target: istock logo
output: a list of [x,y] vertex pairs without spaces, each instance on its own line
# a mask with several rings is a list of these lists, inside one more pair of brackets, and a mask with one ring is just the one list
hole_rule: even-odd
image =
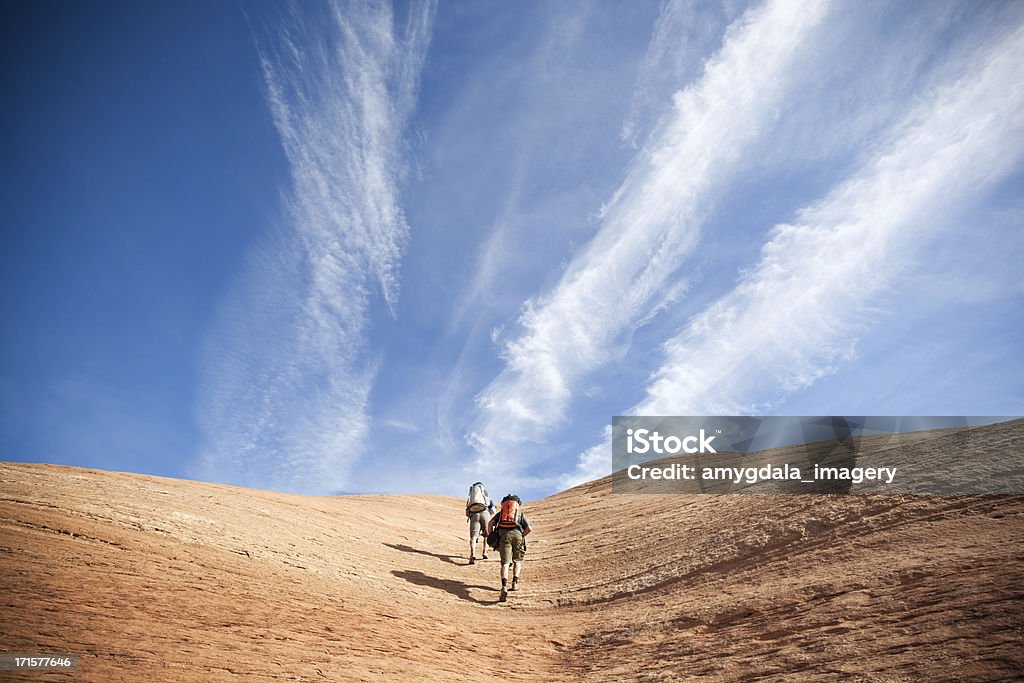
[[663,437],[659,432],[646,429],[626,429],[627,439],[627,454],[645,454],[649,452],[672,455],[682,452],[690,454],[697,453],[718,453],[711,445],[716,436],[705,437],[705,429],[700,429],[699,436],[691,435],[683,438],[673,435]]

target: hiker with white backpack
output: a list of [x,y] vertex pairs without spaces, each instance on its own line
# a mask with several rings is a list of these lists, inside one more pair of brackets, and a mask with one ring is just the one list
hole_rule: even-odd
[[507,583],[509,566],[514,565],[511,591],[518,591],[520,578],[526,551],[526,543],[525,538],[531,530],[528,520],[522,510],[522,502],[518,496],[510,493],[502,499],[500,510],[490,520],[487,528],[489,538],[496,531],[498,535],[497,544],[501,559],[500,577],[501,581],[500,599],[504,601],[508,593]]
[[483,540],[482,559],[487,559],[487,547],[485,538],[488,520],[496,507],[490,499],[486,489],[481,482],[476,482],[470,486],[465,512],[470,528],[470,547],[469,564],[474,564],[476,560],[475,555],[475,545],[478,538]]

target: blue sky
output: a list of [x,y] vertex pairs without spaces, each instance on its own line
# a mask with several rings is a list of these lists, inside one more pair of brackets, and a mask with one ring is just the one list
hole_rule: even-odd
[[503,3],[7,3],[3,8],[1,201],[4,207],[0,368],[0,456],[319,494],[343,491],[462,492],[471,480],[536,497],[611,471],[607,428],[616,414],[1023,415],[1024,259],[1024,6],[1016,2],[778,2]]

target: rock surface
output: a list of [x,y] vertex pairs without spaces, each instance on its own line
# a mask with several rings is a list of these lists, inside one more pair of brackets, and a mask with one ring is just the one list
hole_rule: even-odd
[[462,499],[427,495],[306,497],[164,478],[56,466],[3,463],[0,471],[0,651],[78,653],[76,673],[0,672],[0,680],[176,681],[377,680],[678,680],[682,678],[800,680],[1007,680],[1024,676],[1024,496],[612,495],[608,478],[526,504],[533,527],[521,592],[498,604],[498,565],[494,558],[469,566]]

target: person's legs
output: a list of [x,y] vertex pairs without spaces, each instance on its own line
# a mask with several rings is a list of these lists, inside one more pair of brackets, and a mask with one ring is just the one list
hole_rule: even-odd
[[481,535],[482,527],[479,514],[472,514],[469,521],[470,527],[470,550],[469,559],[470,563],[475,562],[475,545],[477,538]]
[[488,530],[487,532],[489,518],[486,511],[477,514],[478,515],[480,526],[480,536],[482,548],[482,559],[489,559],[487,554],[488,548],[487,540]]
[[520,531],[514,531],[515,536],[512,540],[512,558],[514,562],[512,590],[519,590],[519,581],[525,558],[525,541]]
[[513,532],[506,532],[501,534],[501,540],[499,545],[500,559],[500,573],[502,592],[506,591],[509,566],[513,560]]

